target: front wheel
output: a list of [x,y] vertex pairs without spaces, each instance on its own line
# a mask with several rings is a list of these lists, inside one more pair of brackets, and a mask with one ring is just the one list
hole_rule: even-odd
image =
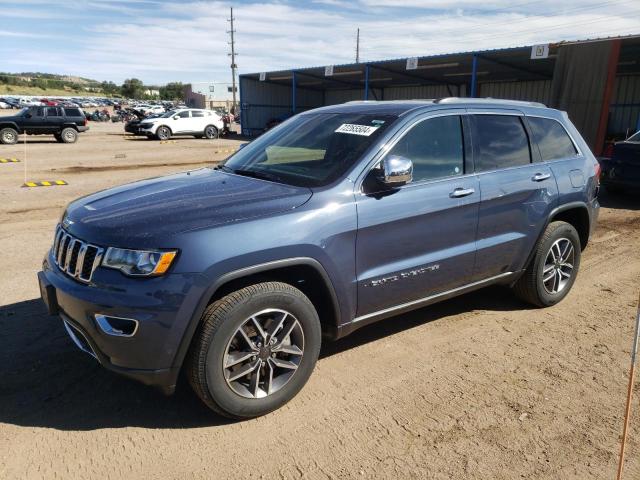
[[243,288],[228,295],[210,305],[203,314],[200,327],[192,344],[187,363],[187,376],[196,394],[213,410],[227,417],[241,419],[263,415],[284,405],[302,389],[314,369],[319,353],[321,342],[321,332],[319,318],[311,301],[299,290],[288,284],[277,282],[266,282]]
[[581,257],[581,245],[578,233],[572,225],[561,221],[555,221],[548,225],[542,237],[536,246],[534,257],[524,273],[514,286],[514,290],[519,297],[532,304],[541,307],[551,306],[559,302],[568,294],[574,283],[578,273]]
[[171,135],[171,132],[169,128],[165,126],[162,126],[157,129],[156,134],[157,139],[161,140],[162,141],[170,139]]
[[0,143],[5,144],[11,145],[17,143],[18,139],[18,133],[15,129],[11,128],[5,128],[0,130]]

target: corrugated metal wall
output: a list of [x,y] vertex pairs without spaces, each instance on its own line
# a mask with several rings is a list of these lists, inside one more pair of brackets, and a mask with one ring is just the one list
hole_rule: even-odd
[[620,135],[627,136],[627,132],[632,133],[640,128],[640,75],[617,76],[614,90],[613,101],[610,110],[607,133],[613,135]]
[[332,105],[344,103],[350,101],[359,100],[363,100],[364,96],[364,89],[348,89],[346,90],[329,90],[325,92],[325,105]]
[[[451,96],[446,86],[442,85],[432,85],[420,86],[414,85],[412,86],[407,86],[389,87],[384,89],[384,100],[398,100],[421,99],[436,99]],[[453,95],[458,95],[457,88],[452,86]],[[464,87],[461,90],[460,97],[465,95]]]
[[[261,82],[240,76],[241,108],[241,117],[243,134],[254,135],[261,133],[270,119],[289,115],[292,111],[292,100],[291,87],[267,82]],[[323,91],[305,89],[298,87],[296,91],[296,113],[323,105]]]
[[479,97],[490,97],[500,99],[523,100],[540,102],[549,105],[551,97],[551,80],[538,80],[536,81],[491,82],[479,84]]

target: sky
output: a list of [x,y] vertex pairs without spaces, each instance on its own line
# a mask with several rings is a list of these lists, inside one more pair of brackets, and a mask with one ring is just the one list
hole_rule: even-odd
[[361,61],[368,61],[527,45],[568,40],[634,34],[640,34],[640,2],[636,0],[599,1],[595,0],[463,0],[459,2],[440,0],[310,0],[214,1],[126,0],[0,0],[0,71],[11,72],[35,71],[78,76],[121,83],[126,78],[136,77],[148,84],[163,84],[171,81],[194,82],[231,82],[228,36],[229,7],[234,8],[238,73],[248,73],[353,62],[355,58],[356,29],[360,27]]

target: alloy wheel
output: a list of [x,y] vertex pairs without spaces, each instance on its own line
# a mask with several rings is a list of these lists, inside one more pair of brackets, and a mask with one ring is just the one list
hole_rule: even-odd
[[223,359],[223,370],[225,379],[229,387],[237,394],[246,398],[263,398],[276,392],[285,386],[295,374],[302,359],[304,350],[304,335],[300,322],[289,312],[278,309],[265,309],[251,316],[244,321],[232,336],[227,345]]
[[16,142],[16,135],[11,131],[5,131],[2,137],[3,143],[10,144],[12,144]]
[[545,290],[550,294],[556,294],[562,291],[567,285],[571,279],[573,273],[575,257],[575,253],[573,244],[568,238],[560,238],[553,243],[546,257],[542,274],[542,279]]

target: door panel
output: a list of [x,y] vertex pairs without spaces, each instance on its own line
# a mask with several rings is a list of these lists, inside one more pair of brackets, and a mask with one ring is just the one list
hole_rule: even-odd
[[24,128],[27,133],[38,134],[46,132],[46,120],[44,116],[44,107],[33,107],[29,109],[30,118],[24,118]]
[[[358,276],[358,316],[447,290],[471,282],[475,255],[475,239],[479,204],[478,181],[473,175],[431,183],[404,188],[383,197],[361,196],[357,203],[358,213],[358,227],[356,260]],[[475,189],[474,193],[461,198],[451,198],[451,193],[457,188]]]
[[[469,149],[463,133],[460,111],[453,114],[446,113],[418,119],[401,134],[399,139],[391,144],[386,155],[405,157],[413,162],[413,183],[391,190],[379,188],[376,194],[357,194],[358,230],[356,245],[356,263],[358,278],[358,316],[363,315],[452,289],[470,282],[472,276],[476,249],[475,242],[479,204],[479,182],[475,175],[465,175],[465,151]],[[376,191],[376,184],[364,182],[364,191]],[[373,171],[367,180],[373,180]]]
[[480,280],[506,272],[514,272],[522,269],[552,209],[557,204],[558,190],[553,173],[547,165],[542,163],[531,163],[531,142],[521,115],[495,112],[487,115],[477,114],[471,116],[474,134],[474,163],[480,184],[480,205],[477,238],[478,251],[474,273],[474,280]]
[[44,129],[44,133],[52,134],[59,132],[62,124],[64,120],[61,109],[57,107],[50,107],[44,107],[46,115],[46,128]]

